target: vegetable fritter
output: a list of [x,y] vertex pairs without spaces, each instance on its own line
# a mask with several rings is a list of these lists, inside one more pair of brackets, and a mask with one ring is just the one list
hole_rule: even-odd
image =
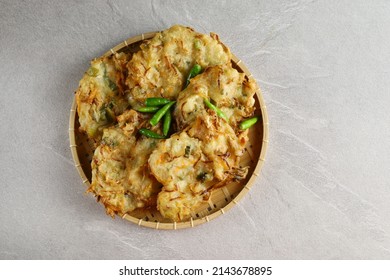
[[229,65],[220,65],[222,66],[209,67],[201,74],[192,79],[188,87],[180,93],[177,100],[177,104],[175,112],[176,120],[178,122],[179,128],[183,128],[192,122],[196,117],[200,113],[207,109],[211,105],[205,104],[205,100],[211,100],[215,103],[213,105],[221,111],[226,119],[233,128],[244,118],[252,116],[254,111],[254,96],[256,89],[255,81],[244,74],[240,73]]
[[148,166],[148,162],[149,156],[155,148],[159,140],[145,137],[138,137],[137,133],[140,127],[149,120],[147,117],[133,110],[129,110],[122,115],[118,116],[118,125],[104,129],[103,135],[101,143],[94,152],[92,163],[92,182],[89,191],[95,194],[101,202],[105,205],[107,213],[111,215],[117,214],[122,215],[135,209],[155,205],[156,203],[156,195],[160,191],[161,185],[150,173]]
[[115,122],[115,118],[122,113],[128,107],[128,103],[124,95],[125,86],[124,82],[127,74],[126,65],[129,59],[129,55],[122,53],[118,54],[99,58],[93,60],[90,67],[81,80],[76,95],[77,109],[79,117],[80,126],[80,130],[86,132],[89,138],[99,141],[101,138],[103,128],[108,126]]
[[174,100],[185,85],[189,72],[196,63],[203,69],[209,66],[231,63],[231,54],[229,49],[222,44],[216,34],[205,35],[195,32],[192,28],[175,25],[168,29],[158,33],[152,39],[147,41],[141,45],[141,50],[133,55],[132,59],[128,64],[128,75],[126,83],[130,90],[127,96],[129,103],[134,107],[139,106],[147,97],[163,97]]

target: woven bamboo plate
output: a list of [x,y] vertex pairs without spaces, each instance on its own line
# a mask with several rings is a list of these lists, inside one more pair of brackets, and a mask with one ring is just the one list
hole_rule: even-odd
[[[259,174],[265,159],[268,142],[268,118],[265,104],[260,90],[257,86],[255,97],[255,115],[262,116],[261,121],[257,122],[249,131],[249,140],[241,161],[241,166],[250,166],[246,180],[231,183],[223,187],[213,191],[209,200],[199,207],[192,215],[191,220],[184,222],[172,222],[166,219],[156,210],[150,209],[142,210],[138,210],[125,214],[122,218],[141,226],[158,229],[177,229],[188,228],[205,223],[225,213],[241,200],[251,188]],[[75,165],[82,179],[82,181],[88,188],[91,182],[91,162],[93,154],[93,145],[84,133],[79,133],[79,125],[75,97],[70,112],[69,129],[70,147]],[[152,38],[157,32],[150,32],[133,37],[112,48],[104,54],[105,57],[117,52],[137,52],[142,41]],[[232,55],[232,64],[239,72],[244,73],[249,77],[253,76],[237,56]]]

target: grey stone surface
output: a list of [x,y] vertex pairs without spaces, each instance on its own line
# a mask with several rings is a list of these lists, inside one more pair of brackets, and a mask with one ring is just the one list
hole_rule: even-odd
[[[309,259],[390,259],[390,113],[390,16],[390,2],[386,0],[326,1],[294,0],[290,1],[32,1],[0,0],[0,109],[1,113],[0,180],[0,259]],[[215,32],[250,69],[262,89],[270,119],[270,142],[265,164],[254,187],[242,201],[225,215],[196,228],[177,231],[158,231],[140,227],[119,219],[111,220],[91,196],[84,194],[85,189],[73,164],[68,140],[68,117],[74,91],[90,60],[128,38],[143,33],[167,28],[176,23],[191,26],[202,33]]]

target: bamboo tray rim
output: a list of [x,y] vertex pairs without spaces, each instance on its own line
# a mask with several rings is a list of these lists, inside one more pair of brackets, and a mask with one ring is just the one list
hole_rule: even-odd
[[[238,193],[226,206],[220,208],[216,211],[201,218],[195,219],[191,218],[189,221],[179,222],[161,222],[147,221],[143,219],[134,217],[128,214],[124,214],[122,218],[139,226],[156,229],[175,230],[180,229],[189,228],[206,223],[225,213],[237,204],[249,191],[253,185],[257,177],[259,177],[261,169],[264,163],[269,141],[269,125],[267,109],[260,89],[256,81],[256,90],[255,94],[260,105],[261,116],[261,120],[263,128],[263,134],[262,145],[258,161],[249,179],[242,189]],[[69,125],[69,131],[70,147],[74,164],[84,184],[89,188],[90,182],[85,173],[80,162],[77,150],[76,137],[76,131],[75,127],[77,110],[76,99],[75,96],[70,110]],[[158,31],[141,34],[130,38],[117,45],[102,55],[107,56],[119,52],[121,49],[126,48],[135,43],[152,38]],[[232,53],[232,61],[249,77],[253,76],[243,62]]]

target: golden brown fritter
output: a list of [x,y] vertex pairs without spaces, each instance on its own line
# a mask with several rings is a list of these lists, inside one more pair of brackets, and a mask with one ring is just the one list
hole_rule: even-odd
[[215,111],[208,109],[209,110],[198,115],[193,123],[188,130],[188,134],[192,137],[199,139],[202,143],[201,147],[203,152],[212,163],[213,176],[220,182],[226,182],[232,179],[243,179],[246,174],[246,168],[243,170],[239,170],[239,162],[244,150],[245,146],[248,141],[247,130],[236,134],[232,127],[224,120],[216,115]]
[[227,64],[208,68],[201,74],[192,79],[186,89],[180,93],[177,100],[177,104],[175,112],[176,119],[180,128],[183,128],[192,122],[198,114],[207,109],[204,103],[204,99],[211,99],[217,107],[221,109],[227,117],[231,126],[236,127],[239,122],[248,117],[252,116],[254,111],[254,96],[256,89],[255,81],[241,73]]
[[126,65],[129,59],[129,55],[123,53],[119,53],[108,57],[102,57],[95,59],[91,62],[91,66],[80,81],[78,89],[76,93],[77,111],[79,116],[80,130],[86,132],[89,138],[96,140],[100,140],[102,135],[103,128],[108,126],[114,122],[116,117],[122,113],[128,107],[128,103],[124,95],[125,86],[124,82],[127,74]]
[[196,207],[209,198],[210,191],[231,181],[244,178],[247,173],[247,168],[240,168],[239,163],[248,136],[243,132],[238,138],[232,128],[213,111],[207,112],[205,111],[197,116],[191,127],[180,133],[174,135],[169,139],[159,143],[156,150],[151,154],[149,161],[151,172],[163,186],[158,196],[157,207],[163,216],[174,221],[181,221],[189,218],[191,214],[195,213]]
[[182,89],[185,81],[190,71],[194,64],[199,64],[203,69],[209,66],[225,64],[231,62],[231,54],[228,48],[223,45],[216,34],[207,35],[196,33],[192,28],[176,25],[164,31],[157,33],[152,39],[147,41],[141,45],[141,50],[134,55],[128,64],[128,70],[129,74],[126,83],[130,90],[127,96],[130,104],[135,107],[149,97],[164,97],[170,99],[176,99],[177,95]]
[[[157,149],[153,152],[149,160],[150,167],[154,175],[164,186],[158,197],[158,209],[164,217],[169,218],[175,221],[179,221],[189,217],[195,207],[208,197],[208,191],[207,184],[212,178],[212,168],[206,163],[207,159],[204,155],[201,149],[201,142],[195,138],[191,138],[186,132],[181,132],[180,134],[174,135],[169,139],[159,144]],[[202,180],[197,181],[197,177],[202,177]]]
[[92,182],[89,191],[95,194],[101,202],[105,205],[107,213],[111,215],[116,214],[122,215],[135,209],[155,205],[156,203],[156,196],[160,189],[160,185],[150,173],[148,166],[148,162],[149,156],[154,149],[159,140],[144,137],[137,135],[138,129],[148,121],[148,117],[133,110],[129,110],[118,117],[118,125],[104,129],[102,140],[100,145],[95,150],[92,162]]

